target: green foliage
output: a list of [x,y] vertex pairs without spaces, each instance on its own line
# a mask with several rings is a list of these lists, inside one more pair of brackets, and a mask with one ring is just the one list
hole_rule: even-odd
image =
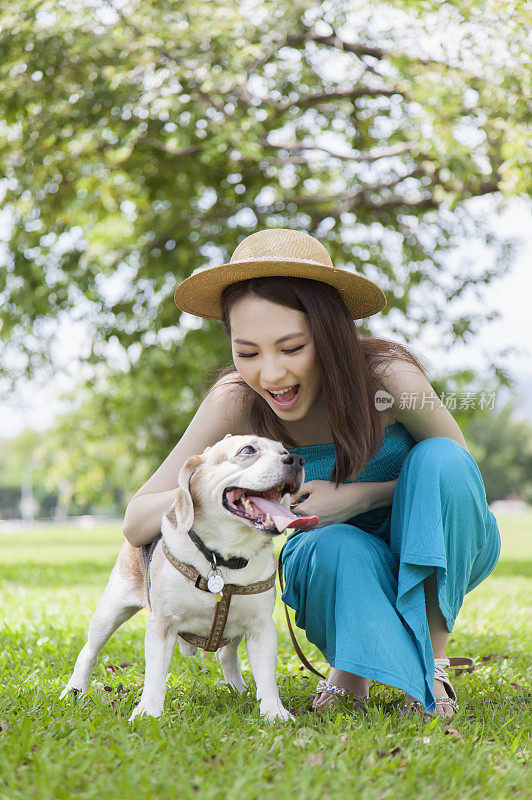
[[[498,2],[365,2],[318,4],[309,0],[258,0],[252,3],[150,0],[95,4],[86,0],[5,0],[0,25],[0,164],[4,210],[11,226],[0,281],[1,387],[8,391],[20,377],[58,359],[56,331],[65,317],[82,322],[87,334],[83,384],[73,395],[73,427],[58,430],[57,446],[72,443],[71,464],[57,467],[49,450],[50,475],[83,469],[79,496],[121,503],[111,490],[113,474],[126,471],[130,488],[167,454],[183,432],[205,389],[205,375],[231,358],[219,323],[207,320],[183,336],[192,319],[175,308],[172,297],[177,284],[199,266],[227,261],[239,241],[258,227],[295,227],[315,235],[325,243],[335,264],[355,269],[380,283],[388,298],[389,332],[409,341],[425,325],[439,328],[442,345],[472,338],[488,317],[455,310],[453,301],[472,288],[476,293],[510,266],[511,242],[496,241],[468,200],[485,195],[502,197],[524,192],[529,185],[529,164],[523,159],[529,74],[526,68],[524,10]],[[454,256],[454,247],[464,239],[490,242],[493,263],[465,264]],[[493,354],[493,371],[498,380],[508,381],[502,355]],[[360,330],[371,333],[371,318]]]
[[515,403],[510,402],[497,413],[485,413],[474,415],[463,429],[472,454],[479,465],[486,490],[486,495],[489,502],[507,497],[511,492],[532,504],[532,425],[526,420],[516,421],[513,415]]
[[[528,797],[527,743],[530,733],[529,650],[526,631],[530,612],[531,551],[528,533],[532,519],[528,516],[499,518],[503,544],[500,564],[484,583],[467,596],[450,640],[449,655],[474,655],[478,665],[474,673],[451,678],[462,708],[448,727],[438,720],[427,725],[417,715],[401,719],[395,708],[403,702],[400,691],[374,682],[366,712],[313,714],[309,707],[317,679],[303,671],[289,638],[279,596],[274,613],[279,636],[278,680],[281,697],[298,722],[272,725],[259,720],[253,682],[244,646],[240,646],[244,678],[250,690],[240,697],[223,685],[220,668],[213,655],[188,659],[175,652],[169,672],[165,715],[159,720],[144,719],[129,727],[127,720],[141,693],[144,666],[143,637],[147,615],[140,613],[116,632],[103,650],[86,697],[74,704],[58,698],[86,636],[87,623],[102,591],[123,538],[118,528],[82,531],[65,528],[44,529],[0,539],[0,589],[4,603],[0,635],[0,668],[5,676],[0,701],[0,796],[20,800],[43,798],[91,800],[166,797],[244,798],[327,798],[331,800],[422,797],[428,800],[495,800]],[[298,639],[313,664],[323,671],[328,665],[298,629]]]
[[[335,262],[377,278],[389,296],[387,311],[412,307],[411,288],[436,289],[433,300],[422,304],[429,320],[438,321],[437,302],[460,293],[465,283],[463,269],[454,268],[442,258],[456,235],[482,233],[482,220],[474,220],[464,200],[489,193],[513,194],[527,189],[527,167],[520,155],[526,121],[527,73],[523,56],[526,27],[519,5],[510,16],[501,3],[353,3],[351,9],[319,7],[309,0],[253,3],[246,9],[222,2],[147,0],[120,5],[38,0],[8,0],[4,3],[0,43],[0,166],[6,177],[4,205],[14,220],[9,242],[11,258],[0,280],[2,336],[14,351],[27,355],[19,368],[30,370],[48,354],[53,320],[67,310],[87,319],[94,360],[105,359],[111,338],[120,344],[130,361],[139,360],[130,347],[174,338],[180,316],[170,298],[177,282],[210,258],[226,259],[240,240],[258,226],[294,226],[322,237]],[[485,281],[507,269],[503,249],[494,268],[476,273],[475,281]],[[324,67],[332,58],[341,57],[342,69],[333,79]],[[426,57],[427,36],[441,30],[433,57]],[[334,134],[339,145],[331,149],[321,138],[324,133]],[[465,331],[463,321],[457,330],[446,324],[449,340]],[[339,156],[340,142],[350,155]]]

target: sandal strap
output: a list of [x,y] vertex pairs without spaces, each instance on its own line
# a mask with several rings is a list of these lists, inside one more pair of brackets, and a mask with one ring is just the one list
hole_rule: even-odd
[[321,680],[317,682],[316,690],[316,694],[323,692],[328,692],[343,697],[347,697],[355,701],[365,701],[369,699],[369,696],[360,696],[354,695],[354,693],[344,688],[331,683],[325,680]]
[[449,658],[435,658],[434,663],[435,667],[434,678],[442,682],[447,692],[450,699],[456,701],[457,697],[455,690],[450,682],[449,677],[445,669],[451,665]]
[[449,705],[453,708],[455,712],[459,711],[459,704],[455,699],[447,697],[448,698],[441,698],[436,700],[435,703],[436,706],[441,705]]

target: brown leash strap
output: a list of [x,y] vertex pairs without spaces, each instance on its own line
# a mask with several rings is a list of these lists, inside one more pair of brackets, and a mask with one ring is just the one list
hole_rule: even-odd
[[[230,584],[225,584],[220,594],[221,598],[216,604],[214,620],[208,637],[201,637],[195,634],[186,633],[180,634],[186,641],[209,652],[213,652],[229,643],[230,639],[222,638],[228,616],[231,599],[233,595],[246,595],[264,592],[273,587],[275,583],[275,572],[265,580],[246,585]],[[161,546],[166,557],[178,571],[193,582],[196,588],[212,594],[208,588],[207,581],[194,567],[179,560],[172,553],[163,538]]]
[[[302,663],[313,673],[323,679],[326,679],[324,675],[314,668],[311,663],[307,660],[298,643],[292,628],[287,606],[283,601],[286,618],[291,639],[295,650]],[[285,542],[279,555],[278,564],[278,571],[280,587],[282,592],[284,591],[284,587],[282,573],[283,568],[281,558]],[[288,537],[287,541],[292,537]]]
[[454,668],[455,672],[457,676],[463,673],[472,673],[476,668],[476,663],[474,658],[470,657],[449,657],[450,668]]

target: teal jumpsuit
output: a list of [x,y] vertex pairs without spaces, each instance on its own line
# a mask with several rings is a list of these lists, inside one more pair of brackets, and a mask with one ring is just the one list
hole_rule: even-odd
[[[423,580],[436,569],[439,605],[450,632],[466,595],[492,572],[500,555],[500,533],[494,516],[487,504],[483,481],[475,460],[465,448],[450,438],[434,437],[417,442],[400,422],[386,427],[383,444],[355,480],[360,481],[386,481],[398,478],[391,507],[376,509],[345,521],[298,533],[286,542],[282,554],[285,582],[283,601],[295,610],[296,625],[305,630],[307,638],[319,648],[331,666],[402,689],[422,702],[427,711],[434,711],[434,661],[426,613]],[[334,444],[301,446],[288,451],[305,457],[305,480],[330,480],[335,457]]]

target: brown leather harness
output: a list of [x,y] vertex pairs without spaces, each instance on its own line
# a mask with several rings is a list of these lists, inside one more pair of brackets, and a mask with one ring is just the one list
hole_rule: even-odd
[[[275,572],[265,580],[246,585],[225,584],[222,589],[216,596],[217,600],[213,622],[208,637],[186,632],[179,632],[179,636],[190,644],[209,652],[213,652],[234,640],[223,636],[228,616],[232,595],[248,595],[260,593],[266,591],[274,586],[276,574]],[[212,595],[212,591],[207,587],[207,581],[193,566],[177,559],[170,550],[163,537],[162,542],[162,550],[168,561],[182,574],[194,583],[195,587]],[[151,608],[149,597],[151,583],[148,560],[147,568],[148,572],[148,602]]]

